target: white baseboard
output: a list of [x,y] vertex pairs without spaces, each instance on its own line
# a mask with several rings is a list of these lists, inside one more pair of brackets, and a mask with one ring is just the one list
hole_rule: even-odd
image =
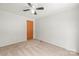
[[5,42],[1,42],[0,44],[0,48],[1,47],[13,44],[20,42],[27,41],[26,39],[22,40],[17,40]]
[[55,42],[51,42],[44,40],[42,40],[38,39],[38,40],[49,43],[50,44],[55,45],[64,49],[73,53],[79,53],[79,51],[78,51],[74,49],[67,48],[62,45],[59,44]]

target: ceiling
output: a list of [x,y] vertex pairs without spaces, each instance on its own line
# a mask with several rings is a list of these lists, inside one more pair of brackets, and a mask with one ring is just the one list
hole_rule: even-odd
[[23,9],[26,9],[31,8],[26,4],[28,3],[0,3],[0,10],[2,10],[13,13],[23,16],[31,18],[38,17],[44,17],[52,13],[59,12],[61,10],[65,9],[66,8],[70,8],[74,6],[76,4],[72,4],[64,3],[66,4],[61,3],[63,4],[57,3],[53,3],[55,4],[51,3],[31,3],[37,7],[41,7],[41,6],[45,8],[45,9],[41,11],[37,11],[38,15],[35,15],[30,12],[31,11],[23,12]]

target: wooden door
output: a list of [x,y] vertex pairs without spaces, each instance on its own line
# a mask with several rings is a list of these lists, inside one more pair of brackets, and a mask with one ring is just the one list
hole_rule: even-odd
[[27,21],[27,40],[32,40],[33,38],[33,21]]

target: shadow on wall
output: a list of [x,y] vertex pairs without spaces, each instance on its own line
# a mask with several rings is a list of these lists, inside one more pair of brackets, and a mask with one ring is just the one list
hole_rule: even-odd
[[77,12],[76,10],[77,17],[76,15],[77,23],[77,36],[76,45],[76,49],[78,53],[76,54],[79,55],[79,4],[77,4],[77,10],[76,8]]
[[[78,32],[77,30],[77,36],[76,45],[76,49],[78,53],[76,54],[79,55],[79,24],[77,28]],[[78,21],[79,23],[79,20]]]
[[78,53],[77,53],[79,56],[79,20],[77,20],[77,36],[76,45],[76,49]]

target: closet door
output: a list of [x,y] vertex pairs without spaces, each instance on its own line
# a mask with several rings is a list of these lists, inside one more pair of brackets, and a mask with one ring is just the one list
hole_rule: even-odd
[[33,38],[33,21],[27,21],[27,40],[32,40]]

